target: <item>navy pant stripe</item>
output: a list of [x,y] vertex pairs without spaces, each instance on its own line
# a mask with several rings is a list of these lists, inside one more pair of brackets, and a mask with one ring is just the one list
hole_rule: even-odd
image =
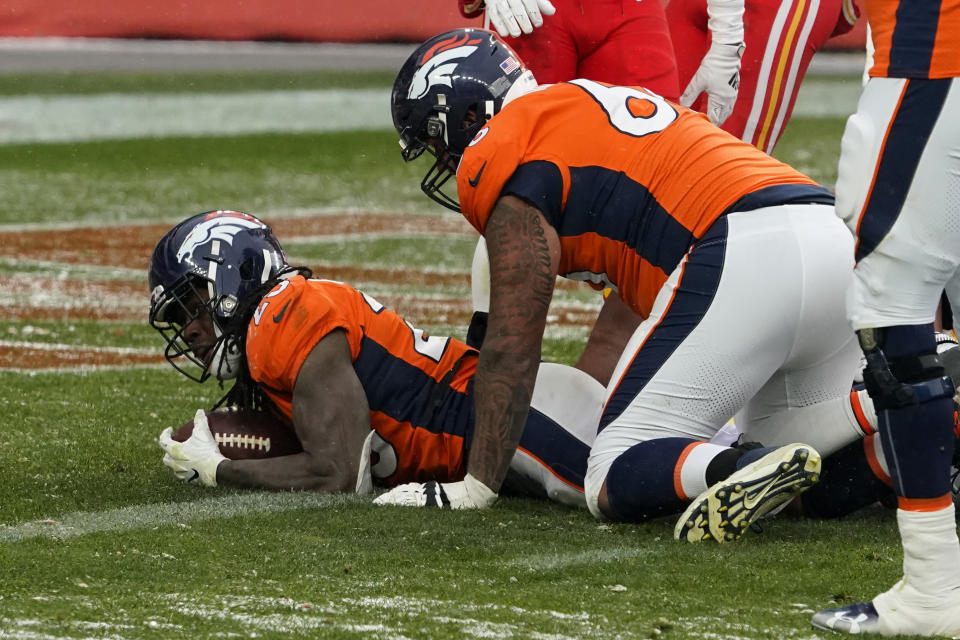
[[547,416],[531,407],[519,445],[542,462],[558,476],[582,491],[590,447],[574,436],[560,425]]
[[599,426],[601,431],[624,411],[689,334],[696,328],[707,312],[715,297],[722,273],[727,243],[728,224],[726,217],[721,217],[713,224],[708,232],[692,249],[671,302],[660,321],[648,336],[621,378],[606,407]]
[[905,92],[891,123],[874,179],[874,184],[860,222],[856,255],[857,262],[871,253],[883,239],[895,223],[903,206],[921,156],[946,99],[952,78],[940,80],[907,80]]

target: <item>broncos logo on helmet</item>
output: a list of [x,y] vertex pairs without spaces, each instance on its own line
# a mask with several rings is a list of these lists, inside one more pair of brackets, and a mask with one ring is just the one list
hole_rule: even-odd
[[472,55],[477,49],[477,45],[482,41],[478,38],[472,38],[467,34],[462,34],[439,42],[428,50],[420,61],[421,66],[416,70],[411,81],[407,97],[411,99],[418,99],[424,97],[431,87],[438,85],[452,87],[452,75],[456,71],[459,61]]
[[192,258],[194,251],[199,247],[213,240],[220,240],[228,244],[232,245],[235,236],[246,229],[265,229],[266,225],[251,216],[237,212],[216,211],[213,216],[193,227],[183,241],[176,255],[177,259],[181,261]]

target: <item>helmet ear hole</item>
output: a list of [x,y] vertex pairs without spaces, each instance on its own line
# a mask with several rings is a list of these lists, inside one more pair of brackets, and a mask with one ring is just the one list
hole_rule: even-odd
[[467,108],[464,114],[464,116],[460,124],[461,131],[465,131],[478,122],[479,106],[476,102]]
[[444,126],[442,121],[436,117],[429,117],[426,122],[426,135],[428,139],[438,139],[443,137],[444,131]]
[[239,265],[238,272],[242,280],[251,280],[255,275],[255,268],[253,258],[248,258]]

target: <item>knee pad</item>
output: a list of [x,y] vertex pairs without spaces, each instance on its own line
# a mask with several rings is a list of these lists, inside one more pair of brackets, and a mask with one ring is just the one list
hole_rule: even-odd
[[864,384],[877,410],[894,409],[922,404],[943,398],[952,398],[955,392],[954,384],[950,377],[947,377],[939,356],[934,348],[933,352],[901,355],[888,360],[877,338],[878,330],[870,329],[857,331],[867,364],[863,370]]

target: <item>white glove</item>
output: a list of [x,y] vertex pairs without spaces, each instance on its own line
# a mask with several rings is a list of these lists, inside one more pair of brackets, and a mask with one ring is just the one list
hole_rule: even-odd
[[740,66],[744,45],[740,42],[733,44],[712,44],[693,77],[680,98],[680,103],[684,106],[690,107],[698,96],[706,90],[708,96],[707,114],[713,124],[720,126],[733,111],[737,98],[740,79]]
[[733,111],[739,87],[741,58],[744,50],[744,30],[743,17],[745,0],[707,0],[708,28],[711,35],[711,46],[681,97],[681,104],[689,107],[704,90],[708,95],[707,115],[715,125],[720,126]]
[[549,0],[486,0],[486,19],[497,31],[503,37],[511,36],[519,37],[521,33],[528,34],[532,33],[533,29],[543,25],[542,15],[553,15],[556,10]]
[[479,509],[491,506],[497,500],[497,494],[468,473],[462,482],[442,483],[432,481],[424,483],[410,483],[398,486],[374,499],[374,504],[381,505],[424,507],[435,507],[455,509]]
[[228,459],[220,453],[219,447],[209,428],[205,411],[201,409],[197,411],[191,436],[184,443],[173,440],[171,427],[166,428],[159,436],[158,443],[165,452],[163,463],[174,471],[177,478],[189,483],[199,480],[201,484],[212,487],[217,485],[216,474],[218,465]]

